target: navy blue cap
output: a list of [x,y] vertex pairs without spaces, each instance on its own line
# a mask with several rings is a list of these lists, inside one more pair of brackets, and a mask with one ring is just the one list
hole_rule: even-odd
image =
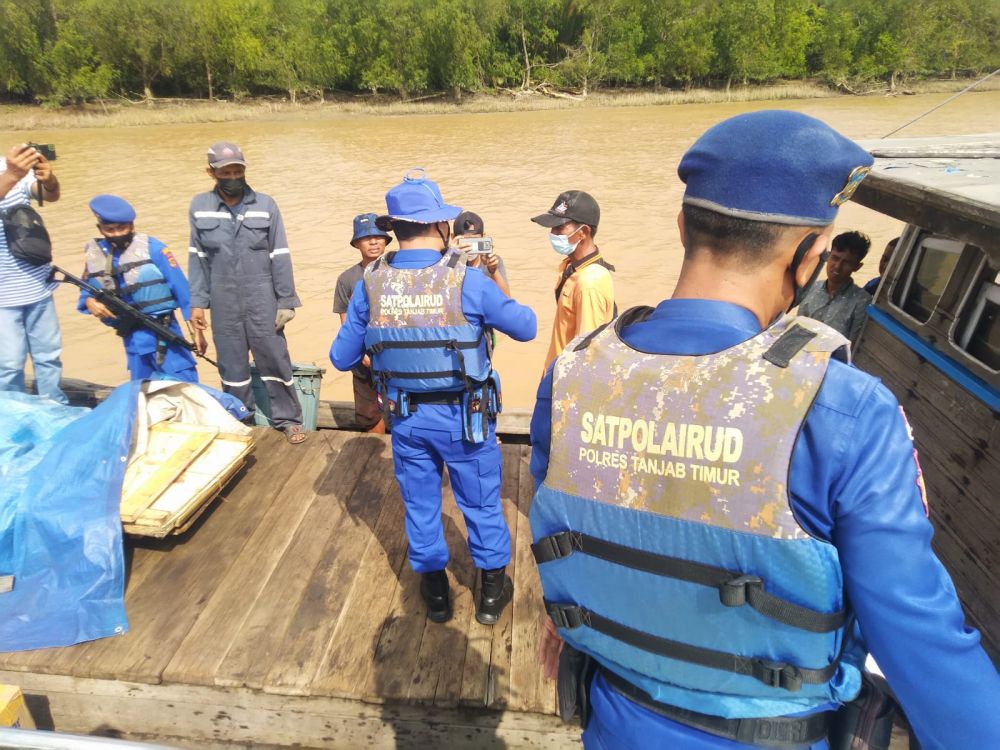
[[392,220],[398,220],[423,224],[431,224],[443,221],[451,221],[461,213],[462,209],[445,203],[437,184],[426,178],[426,170],[422,168],[414,168],[405,175],[403,182],[390,189],[386,194],[387,214],[377,218],[378,227],[388,229]]
[[135,209],[125,200],[119,196],[104,194],[94,197],[89,203],[89,207],[96,216],[100,223],[111,224],[122,224],[133,223],[136,217]]
[[798,226],[827,226],[834,221],[840,205],[847,201],[870,170],[874,160],[868,152],[821,121],[797,112],[781,110],[765,110],[735,116],[712,127],[699,138],[683,157],[678,168],[680,179],[687,185],[683,202],[737,218]]
[[353,235],[351,241],[352,245],[357,240],[373,236],[386,237],[387,243],[392,241],[392,236],[378,227],[376,223],[378,216],[374,213],[364,213],[356,216],[353,221]]

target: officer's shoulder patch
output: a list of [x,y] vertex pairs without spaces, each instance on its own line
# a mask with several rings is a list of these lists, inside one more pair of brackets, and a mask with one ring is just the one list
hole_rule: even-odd
[[179,268],[178,263],[173,255],[168,249],[164,248],[162,251],[163,256],[164,256],[168,263],[172,268]]

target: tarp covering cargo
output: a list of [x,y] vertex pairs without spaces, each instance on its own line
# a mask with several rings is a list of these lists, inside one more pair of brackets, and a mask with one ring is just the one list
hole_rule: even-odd
[[224,432],[246,434],[249,430],[238,422],[202,387],[172,381],[131,382],[118,387],[94,410],[62,406],[47,400],[20,394],[0,393],[0,529],[0,652],[68,645],[125,632],[128,628],[124,603],[125,574],[120,509],[122,482],[131,456],[141,453],[150,425],[166,420],[214,425]]

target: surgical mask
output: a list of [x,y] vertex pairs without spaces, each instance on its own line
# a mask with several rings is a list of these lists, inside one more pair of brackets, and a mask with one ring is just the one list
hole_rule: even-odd
[[236,197],[242,194],[247,185],[245,177],[240,178],[226,179],[217,179],[217,184],[220,191],[225,195],[231,197]]
[[106,238],[112,249],[116,252],[122,252],[128,248],[132,242],[135,234],[131,232],[125,235]]
[[573,232],[567,235],[558,235],[550,232],[549,237],[553,250],[560,255],[565,256],[571,255],[576,249],[580,241],[572,243],[568,239],[582,229],[582,226]]

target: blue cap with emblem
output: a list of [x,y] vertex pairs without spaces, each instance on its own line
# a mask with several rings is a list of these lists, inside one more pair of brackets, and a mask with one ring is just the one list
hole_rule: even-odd
[[376,223],[378,216],[374,213],[364,213],[356,216],[353,221],[353,235],[351,241],[352,244],[358,240],[368,237],[375,236],[386,238],[387,243],[392,241],[392,236],[378,227]]
[[89,203],[89,207],[101,224],[124,224],[133,223],[136,217],[136,213],[132,205],[119,196],[105,194],[94,197]]
[[404,177],[403,182],[390,189],[386,194],[387,214],[378,217],[377,224],[382,229],[390,229],[392,220],[397,220],[423,224],[431,224],[444,221],[451,221],[461,213],[462,209],[445,203],[437,184],[426,178],[426,169],[416,168],[409,171]]
[[847,201],[870,170],[874,160],[868,152],[821,121],[798,112],[779,110],[765,110],[734,116],[712,127],[699,138],[683,157],[678,168],[679,177],[686,185],[683,202],[741,219],[800,226],[827,226],[834,221],[840,205]]

